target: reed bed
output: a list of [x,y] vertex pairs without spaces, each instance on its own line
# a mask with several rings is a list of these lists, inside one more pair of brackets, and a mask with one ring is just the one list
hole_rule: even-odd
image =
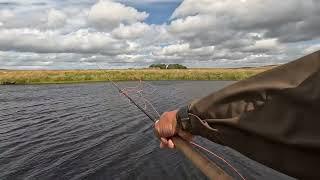
[[267,70],[273,68],[271,65],[270,67],[250,68],[240,68],[226,69],[222,68],[200,69],[171,70],[149,69],[123,70],[38,70],[34,71],[2,70],[0,72],[0,84],[4,85],[15,84],[35,84],[68,83],[97,82],[110,81],[108,80],[117,81],[129,81],[140,80],[140,79],[148,81],[149,80],[242,80]]

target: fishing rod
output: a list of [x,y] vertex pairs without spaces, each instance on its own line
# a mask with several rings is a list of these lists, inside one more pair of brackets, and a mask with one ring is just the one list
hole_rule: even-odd
[[[202,172],[210,179],[213,180],[219,179],[220,180],[229,180],[234,179],[224,171],[217,165],[206,157],[201,154],[193,148],[192,148],[191,144],[196,145],[196,146],[201,148],[217,157],[221,159],[219,156],[195,143],[191,142],[191,143],[185,140],[178,136],[175,136],[170,138],[173,142],[176,148],[181,152]],[[109,78],[107,78],[111,84],[133,104],[143,113],[154,123],[155,123],[155,119],[143,108],[138,104],[123,90],[113,81]],[[243,180],[245,180],[245,178],[235,169],[230,165],[227,163],[228,165],[234,169],[236,173],[238,173]],[[102,68],[97,64],[100,70],[102,70]]]
[[[155,123],[155,119],[153,118],[152,117],[147,111],[138,104],[125,92],[113,81],[109,78],[107,76],[108,81],[111,82],[111,83],[119,92],[120,93],[122,94],[133,104],[143,113],[154,123]],[[100,70],[104,70],[103,69],[97,62],[96,64]]]
[[[171,138],[177,149],[178,149],[197,167],[210,179],[215,180],[213,179],[227,180],[231,180],[232,178],[218,166],[206,157],[202,155],[191,147],[190,143],[177,136],[175,136]],[[109,80],[114,87],[122,94],[133,104],[142,112],[154,123],[155,121],[149,113],[147,112],[138,104],[125,92],[114,82],[111,80]]]
[[144,110],[144,108],[143,108],[138,104],[125,92],[114,82],[110,80],[111,84],[119,91],[119,93],[123,94],[128,100],[129,98],[129,101],[133,104],[142,112],[154,123],[155,121],[149,113]]

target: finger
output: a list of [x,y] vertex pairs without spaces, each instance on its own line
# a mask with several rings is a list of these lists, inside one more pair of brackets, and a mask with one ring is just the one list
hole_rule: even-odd
[[160,142],[160,148],[169,148],[167,144],[165,144],[162,142]]
[[182,138],[187,141],[191,141],[193,139],[193,135],[185,131],[179,130],[178,135]]
[[159,120],[157,120],[154,125],[154,127],[158,132],[159,128]]
[[154,133],[156,136],[156,137],[160,139],[160,135],[159,132],[160,131],[159,122],[158,124],[159,120],[157,120],[154,125]]
[[168,141],[168,147],[172,149],[176,147],[175,146],[172,140],[170,138]]
[[161,142],[166,145],[168,145],[168,140],[167,139],[162,137],[161,139],[160,137]]

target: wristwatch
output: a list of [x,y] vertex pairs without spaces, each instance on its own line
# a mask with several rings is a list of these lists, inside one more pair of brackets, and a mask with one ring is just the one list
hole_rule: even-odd
[[189,116],[189,107],[187,106],[183,106],[185,107],[181,107],[178,111],[176,115],[177,123],[177,127],[180,128],[185,131],[190,131],[191,129],[191,124]]

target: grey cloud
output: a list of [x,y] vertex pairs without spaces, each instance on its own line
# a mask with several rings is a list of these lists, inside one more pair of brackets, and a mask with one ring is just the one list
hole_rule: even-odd
[[65,1],[54,0],[34,1],[14,0],[11,5],[2,5],[7,8],[0,7],[0,68],[16,67],[25,68],[97,68],[96,62],[108,68],[117,67],[144,67],[152,63],[179,63],[195,67],[222,66],[253,66],[283,63],[307,53],[319,49],[320,5],[318,1],[307,0],[303,1],[293,0],[278,1],[274,0],[247,0],[245,4],[243,0],[186,0],[177,8],[168,24],[152,25],[144,23],[149,14],[138,10],[127,5],[145,3],[149,5],[160,2],[160,0],[151,0],[131,1],[125,5],[116,1],[65,0]]
[[16,6],[20,4],[13,2],[0,2],[0,7],[6,7],[7,8],[11,6]]
[[[226,39],[240,39],[248,33],[256,32],[257,33],[263,33],[264,38],[278,38],[280,42],[294,42],[311,40],[320,36],[319,26],[320,24],[320,9],[319,11],[320,2],[311,0],[299,1],[301,0],[286,0],[282,1],[268,0],[262,2],[256,0],[243,2],[235,0],[220,1],[220,0],[212,2],[205,0],[196,1],[194,0],[185,0],[182,4],[173,14],[173,18],[179,18],[172,21],[171,26],[173,30],[172,32],[177,34],[189,41],[196,41],[200,38],[207,46],[210,42],[213,46],[218,44]],[[185,35],[189,31],[187,28],[183,28],[183,25],[190,26],[201,23],[198,27],[197,31]],[[197,7],[193,8],[194,3],[197,3]],[[207,20],[201,22],[202,18]]]
[[64,24],[63,21],[68,21],[66,29],[74,31],[82,27],[87,27],[87,12],[90,7],[80,3],[79,5],[70,4],[66,4],[65,5],[66,1],[50,1],[48,0],[43,2],[33,1],[28,2],[22,1],[14,2],[18,5],[11,8],[7,6],[2,9],[0,7],[0,22],[2,22],[2,28],[22,28],[45,29],[55,28]]
[[59,32],[55,31],[47,31],[43,32],[38,30],[28,29],[16,29],[12,30],[0,30],[0,34],[3,34],[0,37],[0,50],[5,51],[33,52],[38,53],[86,53],[95,54],[93,53],[101,54],[116,55],[122,53],[126,53],[130,52],[130,45],[126,41],[122,41],[116,40],[111,37],[106,33],[94,32],[90,32],[86,30],[78,31],[70,34],[64,35],[59,34]]
[[265,34],[265,37],[269,37],[273,38],[274,37],[278,37],[279,41],[284,42],[293,42],[306,41],[314,39],[320,37],[320,12],[319,15],[311,17],[310,16],[307,20],[294,23],[290,23],[285,25],[283,25],[277,28],[272,28],[268,30]]
[[[97,57],[93,59],[91,57],[93,56],[87,54],[63,53],[56,54],[54,53],[45,53],[41,54],[24,52],[0,51],[0,68],[5,69],[17,69],[15,68],[24,69],[62,69],[68,66],[68,69],[98,69],[98,64],[107,67],[111,64],[115,64],[120,63],[113,60],[112,56],[94,55]],[[92,61],[87,60],[92,59]]]
[[48,4],[49,3],[43,2],[33,2],[32,5],[35,6],[44,6]]

